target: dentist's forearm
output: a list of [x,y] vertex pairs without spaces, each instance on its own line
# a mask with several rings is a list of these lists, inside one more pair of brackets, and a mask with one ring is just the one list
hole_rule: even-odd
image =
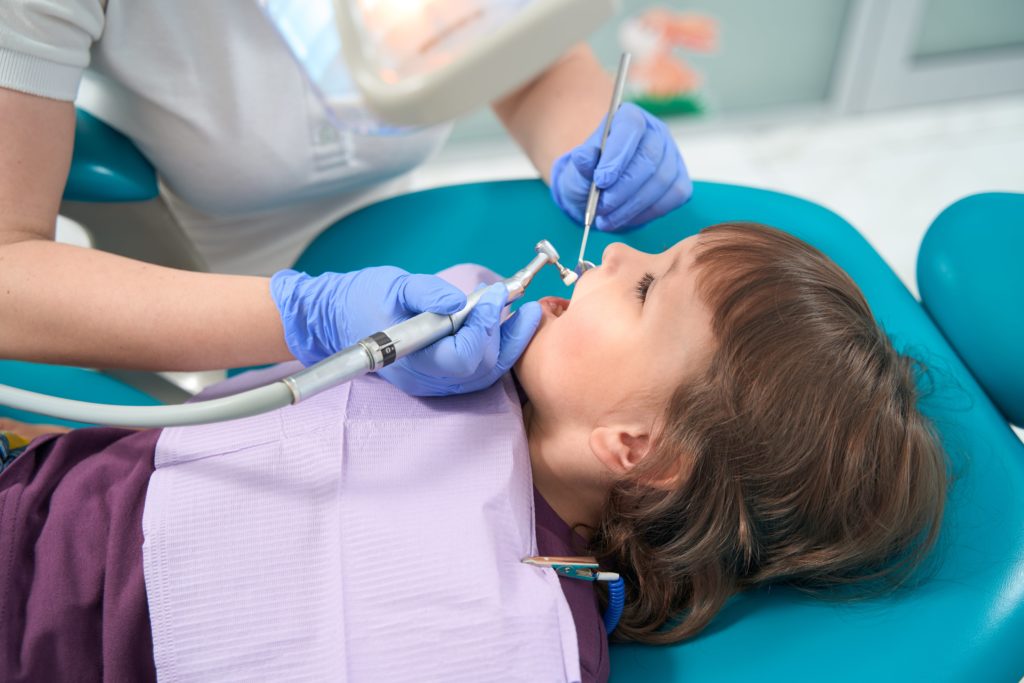
[[290,359],[266,278],[202,274],[164,268],[89,249],[53,242],[55,223],[72,156],[75,122],[74,104],[0,88],[0,317],[0,357],[87,366],[164,370],[218,369]]
[[284,361],[292,358],[285,343],[278,311],[270,296],[268,278],[188,272],[157,266],[94,250],[56,243],[45,239],[28,239],[0,245],[0,311],[3,317],[0,335],[0,357],[91,367],[195,371]]
[[550,170],[556,158],[584,141],[598,126],[608,109],[614,84],[611,76],[601,66],[588,46],[582,44],[573,48],[559,61],[535,79],[493,104],[494,111],[512,136],[523,149],[546,182],[550,182]]

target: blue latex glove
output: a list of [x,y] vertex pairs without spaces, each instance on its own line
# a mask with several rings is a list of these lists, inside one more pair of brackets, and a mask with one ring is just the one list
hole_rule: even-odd
[[677,208],[692,196],[692,184],[677,145],[663,122],[632,103],[624,103],[615,115],[602,155],[600,145],[604,120],[584,143],[558,158],[552,167],[551,190],[554,201],[572,219],[582,225],[592,177],[596,179],[596,185],[602,192],[598,203],[594,227],[603,231],[614,231],[640,226]]
[[[279,271],[271,279],[271,295],[281,315],[287,345],[295,357],[308,366],[372,334],[423,311],[447,314],[457,312],[466,304],[466,297],[458,289],[436,276],[411,274],[399,268],[386,266],[365,269],[349,273],[326,273],[316,277],[290,270]],[[539,324],[542,311],[536,302],[527,303],[502,324],[501,317],[508,293],[502,284],[489,287],[457,333],[443,339],[380,370],[378,374],[407,393],[418,396],[436,396],[475,391],[489,386],[510,369],[522,353]]]

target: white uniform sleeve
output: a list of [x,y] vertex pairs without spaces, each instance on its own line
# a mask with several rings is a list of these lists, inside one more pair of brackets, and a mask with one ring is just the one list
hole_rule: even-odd
[[91,46],[103,32],[105,0],[0,0],[0,86],[11,89],[55,99],[71,101],[75,98],[83,72],[89,62]]

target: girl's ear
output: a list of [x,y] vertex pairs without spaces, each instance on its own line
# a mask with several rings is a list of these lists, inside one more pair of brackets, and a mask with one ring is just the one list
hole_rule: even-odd
[[[617,478],[626,474],[650,452],[651,440],[647,429],[635,426],[597,426],[590,434],[590,448],[599,461]],[[654,488],[668,490],[677,489],[689,476],[693,461],[691,457],[683,457],[673,464],[670,471],[655,479],[647,479],[646,483]]]
[[615,476],[621,476],[630,470],[645,457],[649,449],[650,439],[646,429],[631,425],[615,425],[611,426],[600,426],[593,429],[590,436],[590,448],[599,461]]

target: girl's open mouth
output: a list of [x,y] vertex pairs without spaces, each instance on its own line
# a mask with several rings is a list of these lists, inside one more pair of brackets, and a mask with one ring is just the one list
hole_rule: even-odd
[[570,300],[559,297],[548,296],[540,299],[539,302],[544,312],[553,317],[559,317],[569,308]]

